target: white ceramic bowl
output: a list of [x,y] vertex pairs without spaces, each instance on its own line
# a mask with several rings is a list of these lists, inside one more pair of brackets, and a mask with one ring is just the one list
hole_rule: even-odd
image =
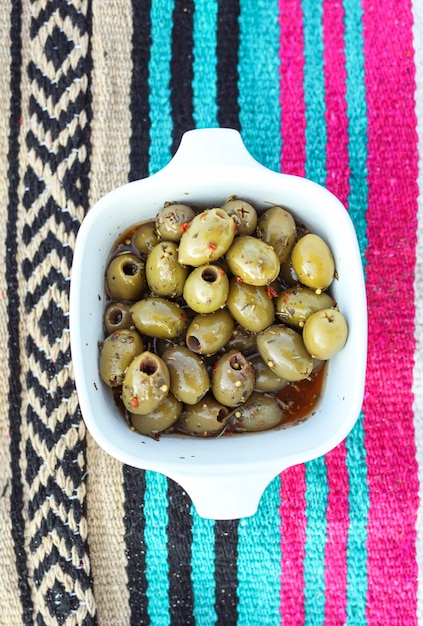
[[[359,416],[364,391],[367,345],[367,312],[362,265],[354,227],[344,206],[326,189],[305,179],[273,172],[259,164],[247,151],[238,132],[230,129],[202,129],[186,132],[176,154],[169,164],[156,174],[113,190],[90,209],[80,228],[75,247],[70,296],[70,337],[75,379],[82,414],[92,436],[105,451],[122,462],[136,467],[160,472],[177,481],[191,497],[199,515],[215,519],[234,519],[254,514],[264,489],[275,476],[288,467],[319,457],[335,447],[346,437]],[[270,202],[286,206],[296,218],[327,241],[333,252],[339,277],[333,284],[332,293],[348,322],[349,336],[345,348],[329,362],[324,392],[315,415],[294,428],[213,439],[203,439],[180,435],[162,436],[159,442],[132,432],[124,422],[98,372],[98,341],[102,339],[102,318],[104,307],[103,281],[107,256],[116,238],[132,224],[154,217],[166,201],[178,201],[208,206],[221,204],[233,193],[263,208]]]

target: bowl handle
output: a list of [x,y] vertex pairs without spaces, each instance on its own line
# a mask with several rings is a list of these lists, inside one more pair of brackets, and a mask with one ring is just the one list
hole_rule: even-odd
[[208,165],[225,165],[250,167],[267,169],[250,155],[244,144],[240,134],[237,130],[228,128],[202,128],[188,131],[184,133],[179,146],[171,161],[161,171],[169,172],[170,168],[178,168],[182,169]]
[[[172,478],[179,483],[191,498],[197,512],[201,517],[218,520],[231,519],[237,519],[254,515],[257,511],[261,497],[266,488],[274,477],[269,475],[268,471],[264,473],[254,473],[254,475],[240,475],[222,474],[210,476],[203,475],[197,476],[181,476]],[[280,472],[276,471],[275,476]]]

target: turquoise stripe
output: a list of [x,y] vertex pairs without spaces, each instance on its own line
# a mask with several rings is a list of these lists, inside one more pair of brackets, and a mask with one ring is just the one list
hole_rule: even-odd
[[281,115],[280,104],[279,45],[278,4],[277,0],[240,0],[240,24],[239,73],[239,96],[241,133],[245,144],[250,153],[261,163],[272,170],[280,171],[281,139]]
[[173,0],[152,0],[151,13],[151,39],[149,70],[149,79],[150,132],[149,173],[153,174],[166,165],[171,158],[172,132],[172,122],[170,100],[170,67],[171,53]]
[[327,140],[325,114],[325,98],[323,48],[322,5],[321,1],[313,0],[303,0],[302,5],[304,17],[303,21],[304,35],[304,96],[306,108],[306,128],[305,132],[306,148],[306,154],[305,173],[306,177],[324,186],[326,182],[326,146]]
[[[367,188],[367,117],[364,66],[362,14],[361,4],[355,0],[344,0],[345,24],[345,48],[347,77],[346,90],[349,141],[350,189],[348,202],[350,215],[354,223],[364,264],[367,241],[366,232]],[[370,504],[367,481],[366,452],[364,442],[365,435],[362,414],[346,441],[346,463],[349,476],[349,497],[350,519],[347,540],[347,602],[346,611],[347,617],[346,626],[354,626],[366,623],[366,599],[368,586],[367,573],[367,523]]]
[[[325,116],[325,100],[323,52],[322,3],[315,0],[303,0],[302,5],[304,17],[303,21],[304,33],[304,96],[306,107],[306,128],[305,132],[306,148],[305,176],[323,186],[326,182],[326,146],[327,140]],[[327,540],[327,517],[328,487],[325,460],[323,456],[307,463],[305,476],[306,484],[306,501],[305,514],[307,519],[304,564],[304,600],[305,622],[314,626],[324,623],[325,595],[325,548]]]
[[262,626],[280,626],[281,621],[280,608],[281,551],[280,522],[280,478],[276,477],[269,485],[262,496],[257,513],[253,516],[241,519],[238,528],[238,606],[238,619],[237,626],[251,626],[255,624]]
[[215,609],[215,590],[214,567],[214,545],[215,539],[214,530],[215,520],[204,519],[199,516],[193,506],[191,507],[192,523],[191,567],[192,571],[191,577],[193,592],[193,611],[195,623],[204,626],[214,626],[217,616]]
[[151,622],[151,626],[166,626],[170,624],[169,601],[169,580],[167,544],[167,524],[168,520],[167,509],[167,478],[162,474],[150,471],[145,471],[146,486],[144,502],[145,529],[144,534],[146,546],[146,569],[148,608],[148,612]]
[[216,46],[217,0],[196,0],[195,5],[193,27],[194,49],[193,72],[194,70],[193,87],[194,120],[197,128],[217,127],[217,106],[216,102],[217,88],[217,78],[216,69],[217,65]]

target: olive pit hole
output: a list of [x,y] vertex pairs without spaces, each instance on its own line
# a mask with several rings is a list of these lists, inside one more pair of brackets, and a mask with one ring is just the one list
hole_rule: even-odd
[[239,355],[235,355],[230,358],[229,363],[231,368],[238,371],[242,369],[243,365],[242,359],[241,359]]
[[138,267],[135,263],[131,262],[127,262],[123,264],[122,269],[123,273],[127,276],[132,276],[136,275],[138,271]]
[[190,336],[187,336],[186,341],[188,348],[190,349],[194,352],[198,352],[201,348],[201,343],[198,338],[192,335],[188,335]]
[[140,362],[140,371],[148,376],[151,376],[155,374],[158,368],[158,366],[156,360],[150,357],[147,357]]
[[210,283],[212,283],[216,281],[218,277],[218,273],[216,269],[217,268],[210,267],[206,267],[202,272],[201,276],[204,281]]
[[108,313],[108,320],[111,325],[117,325],[121,322],[123,317],[123,313],[121,309],[117,307],[110,309]]
[[219,423],[222,423],[225,419],[227,416],[229,412],[227,409],[223,408],[221,408],[218,413],[216,418]]

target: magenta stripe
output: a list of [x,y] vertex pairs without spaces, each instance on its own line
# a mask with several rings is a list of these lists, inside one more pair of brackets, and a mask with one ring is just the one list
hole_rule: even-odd
[[413,274],[415,262],[417,195],[417,158],[414,104],[414,69],[412,43],[412,17],[410,3],[405,0],[385,0],[381,2],[363,0],[365,69],[368,116],[368,214],[367,282],[369,313],[369,347],[367,389],[364,405],[365,444],[367,455],[370,506],[368,522],[368,580],[367,613],[368,625],[393,624],[416,624],[417,571],[415,549],[415,529],[418,500],[417,466],[415,456],[412,403],[413,357],[415,347]]
[[[327,142],[326,151],[327,188],[333,193],[347,206],[349,183],[348,124],[346,112],[346,80],[344,38],[344,11],[341,3],[323,0],[323,18],[326,124]],[[349,518],[348,495],[349,487],[345,445],[343,443],[325,457],[326,463],[328,487],[327,518],[327,541],[325,551],[325,624],[332,625],[344,624],[346,620],[347,586],[347,542]]]
[[281,57],[281,80],[280,89],[282,146],[281,167],[283,173],[305,176],[305,107],[303,81],[304,77],[304,45],[301,0],[279,0],[280,17]]

